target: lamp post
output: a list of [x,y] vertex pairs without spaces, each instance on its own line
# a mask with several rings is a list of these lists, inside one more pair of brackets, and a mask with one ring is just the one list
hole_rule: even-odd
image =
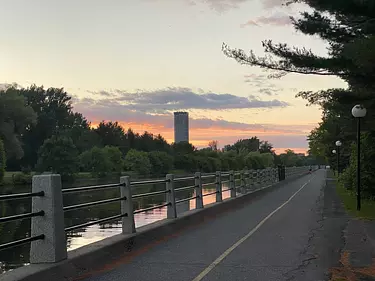
[[340,165],[339,167],[340,161],[340,147],[342,146],[342,142],[338,140],[338,141],[335,142],[335,144],[337,148],[337,166],[338,176],[340,173]]
[[352,109],[352,113],[353,117],[357,119],[357,210],[359,211],[361,208],[361,204],[360,185],[360,132],[361,118],[365,117],[367,112],[366,108],[365,108],[361,105],[355,105]]
[[334,149],[333,151],[332,149],[332,153],[335,154],[338,152]]

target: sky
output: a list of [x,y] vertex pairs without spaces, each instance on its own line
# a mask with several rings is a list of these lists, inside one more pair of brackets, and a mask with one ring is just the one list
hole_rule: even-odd
[[173,111],[188,111],[190,118],[190,142],[199,147],[205,147],[210,140],[217,140],[220,147],[238,140],[255,136],[272,143],[278,153],[288,148],[304,153],[308,147],[306,136],[319,123],[321,116],[320,108],[314,106],[306,107],[306,101],[294,96],[300,91],[315,91],[329,88],[346,87],[344,82],[334,77],[322,77],[291,74],[279,79],[269,78],[269,73],[257,68],[239,64],[222,53],[221,47],[224,42],[231,47],[255,51],[259,56],[263,54],[261,41],[268,39],[294,46],[311,48],[317,54],[325,55],[327,45],[318,38],[306,36],[296,32],[290,22],[289,16],[299,17],[299,12],[309,10],[306,6],[300,4],[286,7],[281,0],[63,0],[0,0],[0,83],[16,83],[24,87],[34,84],[49,87],[63,87],[73,98],[74,110],[83,113],[94,125],[103,120],[117,121],[126,128],[130,127],[139,132],[147,131],[164,136],[169,142],[173,142]]

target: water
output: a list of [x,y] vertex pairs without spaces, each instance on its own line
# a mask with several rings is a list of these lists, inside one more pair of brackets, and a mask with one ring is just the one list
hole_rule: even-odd
[[[114,235],[121,233],[121,220],[95,225],[72,231],[67,233],[67,246],[69,251]],[[65,212],[65,227],[76,225],[120,214],[120,201],[107,204],[99,205]],[[6,250],[0,251],[0,273],[25,265],[29,263],[29,256],[30,244],[27,244]],[[63,198],[64,206],[74,205],[89,202],[113,198],[120,196],[119,188],[112,188],[104,190],[66,194]],[[0,244],[2,244],[30,236],[30,219],[22,220],[0,224]],[[0,201],[0,217],[9,216],[29,212],[31,211],[31,199],[19,199],[21,200]],[[167,209],[164,207],[159,209],[140,213],[135,215],[135,223],[137,228],[166,218]],[[166,195],[162,194],[157,196],[145,197],[133,200],[135,210],[147,208],[165,203]],[[133,187],[133,195],[157,191],[161,190],[165,190],[165,184],[154,184],[145,186]],[[177,209],[178,215],[182,213],[195,208],[195,199],[177,204]],[[15,193],[30,192],[31,186],[21,186],[23,187],[2,188],[0,192],[4,194]],[[194,188],[190,190],[176,192],[176,200],[187,198],[195,196]],[[216,194],[204,196],[204,204],[207,205],[216,202]],[[175,188],[194,185],[194,180],[175,183]],[[203,187],[203,194],[207,194],[216,190],[213,184]],[[226,190],[223,194],[223,199],[230,198],[230,192]],[[215,178],[204,180],[205,183],[213,182]],[[228,189],[228,183],[223,183],[223,189]]]

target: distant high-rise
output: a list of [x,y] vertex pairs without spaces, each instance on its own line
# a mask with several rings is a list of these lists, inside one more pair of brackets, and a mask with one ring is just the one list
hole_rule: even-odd
[[175,143],[182,142],[189,142],[189,119],[188,112],[174,112],[174,141]]

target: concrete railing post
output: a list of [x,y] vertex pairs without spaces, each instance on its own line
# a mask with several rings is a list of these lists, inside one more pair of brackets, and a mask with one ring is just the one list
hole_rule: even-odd
[[249,189],[250,191],[253,190],[253,170],[249,170]]
[[172,174],[167,174],[166,177],[166,190],[168,191],[167,196],[167,204],[168,202],[167,211],[167,218],[170,219],[177,218],[177,213],[175,196],[174,183],[174,175]]
[[217,170],[215,179],[216,189],[216,202],[222,202],[222,186],[221,173],[222,172],[218,171]]
[[248,192],[250,188],[250,170],[246,170],[245,173],[245,193],[249,193]]
[[236,196],[235,180],[234,171],[232,170],[230,171],[229,180],[230,196],[231,198],[235,198]]
[[256,189],[257,175],[255,170],[251,170],[251,176],[252,188],[255,190]]
[[130,178],[129,176],[122,176],[124,177],[120,177],[120,184],[121,184],[120,188],[121,196],[124,200],[121,200],[121,214],[127,214],[127,216],[122,217],[122,233],[125,234],[129,234],[134,233],[136,232],[134,216],[133,209],[132,193],[131,189]]
[[245,182],[245,177],[243,169],[241,172],[240,170],[240,193],[243,194],[244,194]]
[[195,175],[195,182],[196,198],[196,209],[199,209],[204,208],[203,199],[202,181],[201,176],[201,172],[196,172]]
[[274,183],[278,182],[278,169],[276,168],[273,169],[274,181],[273,179]]
[[262,176],[263,180],[263,186],[266,186],[267,184],[267,169],[262,169],[263,177]]
[[273,180],[272,179],[272,175],[271,168],[267,168],[267,184],[271,184]]
[[274,182],[274,170],[271,166],[269,169],[270,173],[269,171],[270,175],[270,181],[272,185]]
[[61,261],[67,258],[66,236],[65,233],[63,204],[61,178],[60,175],[54,174],[50,174],[48,175],[43,175],[33,176],[32,181],[32,193],[44,191],[44,196],[38,197],[32,197],[32,212],[44,211],[44,216],[39,216],[31,218],[31,236],[44,235],[44,239],[31,242],[30,257],[30,264],[47,263],[53,263]]

